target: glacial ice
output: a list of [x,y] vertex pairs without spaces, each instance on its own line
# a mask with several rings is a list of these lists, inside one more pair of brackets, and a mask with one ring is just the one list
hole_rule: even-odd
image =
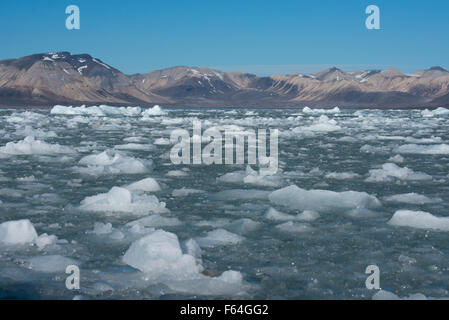
[[125,187],[127,189],[131,191],[139,191],[137,190],[148,192],[157,192],[161,190],[159,183],[154,179],[152,178],[145,178],[145,179],[132,183],[129,185]]
[[434,155],[448,155],[449,153],[449,145],[445,144],[427,145],[407,144],[398,147],[394,150],[396,153],[407,154],[413,154]]
[[17,244],[22,244],[31,243],[35,241],[38,237],[37,233],[32,223],[27,219],[23,220],[11,221],[5,222],[0,224],[0,243],[12,245]]
[[272,192],[269,196],[269,200],[275,204],[288,207],[294,210],[310,210],[320,212],[344,211],[354,209],[360,207],[371,209],[379,208],[381,205],[380,201],[375,197],[370,195],[365,192],[348,191],[342,192],[337,192],[325,190],[305,190],[293,185]]
[[79,264],[76,260],[59,255],[45,255],[43,256],[39,256],[33,257],[27,260],[26,263],[27,268],[31,269],[38,272],[49,273],[60,273],[64,275],[66,270],[67,266],[71,265],[75,265],[79,266]]
[[106,212],[127,213],[137,215],[146,215],[150,213],[164,213],[168,212],[164,202],[159,202],[158,198],[154,195],[140,194],[130,191],[128,189],[120,187],[113,187],[109,192],[88,197],[81,201],[79,208],[86,211],[101,212]]
[[197,243],[202,247],[208,248],[209,247],[223,246],[230,245],[234,245],[240,243],[245,239],[243,237],[236,234],[230,232],[224,229],[217,229],[207,233],[205,237],[196,238]]
[[400,194],[384,197],[383,200],[390,202],[402,203],[415,204],[421,205],[431,203],[436,203],[442,201],[441,199],[432,199],[426,196],[415,193],[408,193],[406,194]]
[[331,172],[325,175],[325,177],[329,179],[342,180],[346,180],[355,179],[360,177],[360,175],[352,172]]
[[303,223],[299,223],[291,221],[287,221],[289,222],[286,222],[276,226],[276,228],[284,232],[295,233],[299,233],[310,232],[314,230],[310,225]]
[[9,142],[4,146],[0,148],[0,153],[7,155],[49,155],[68,154],[76,152],[68,147],[57,144],[49,144],[45,142],[40,140],[36,140],[33,136],[27,136],[25,139],[15,143],[13,142]]
[[107,150],[99,154],[89,155],[82,158],[79,162],[82,167],[77,167],[76,170],[82,173],[94,175],[111,174],[137,174],[149,172],[152,168],[153,164],[152,160],[147,160],[139,159],[123,155],[112,150]]
[[385,163],[381,169],[373,169],[369,171],[369,177],[364,181],[369,182],[388,182],[393,181],[395,177],[400,180],[409,181],[421,181],[432,180],[432,176],[420,172],[416,172],[406,167],[402,168],[393,163]]
[[308,107],[304,107],[302,111],[303,113],[310,114],[314,114],[331,113],[340,113],[340,109],[339,107],[335,107],[332,109],[312,109]]
[[58,241],[57,237],[53,235],[49,235],[45,233],[38,236],[34,226],[28,219],[21,219],[23,220],[8,221],[0,224],[0,244],[9,245],[15,245],[34,244],[41,250],[45,248],[46,246],[54,244]]
[[246,170],[239,171],[227,173],[217,178],[217,182],[221,182],[239,184],[248,184],[266,187],[278,187],[283,184],[283,180],[277,175],[265,175],[252,169],[250,165],[247,165]]
[[141,115],[144,117],[159,116],[166,115],[167,113],[158,105],[156,105],[151,108],[144,110]]
[[421,229],[429,229],[445,231],[449,231],[449,217],[437,217],[427,212],[420,211],[400,210],[396,211],[392,218],[388,222],[390,225],[397,226],[409,227]]
[[206,192],[202,190],[185,188],[184,187],[182,188],[173,190],[172,195],[174,197],[185,197],[190,195],[191,194],[201,194]]
[[449,109],[444,108],[440,107],[438,107],[438,108],[434,110],[430,110],[426,109],[421,112],[422,116],[425,117],[432,117],[441,115],[445,115],[449,114]]
[[318,120],[318,121],[313,124],[309,126],[304,127],[300,128],[305,131],[318,132],[324,132],[322,133],[337,131],[341,130],[341,126],[338,126],[336,121],[332,119],[330,119],[325,115],[321,115]]
[[271,207],[270,207],[265,215],[265,218],[269,220],[280,221],[313,221],[319,218],[320,216],[318,212],[309,210],[306,210],[296,215],[292,215],[281,212]]
[[68,106],[56,105],[51,109],[50,113],[56,115],[84,115],[104,117],[109,116],[137,116],[141,114],[141,107],[115,107],[104,105],[87,107],[85,106],[76,107]]
[[229,294],[236,295],[243,294],[245,290],[242,276],[239,272],[230,270],[223,272],[219,277],[208,277],[202,273],[204,269],[202,265],[201,254],[201,250],[194,240],[188,240],[181,245],[176,235],[162,230],[156,230],[156,231],[140,239],[133,242],[123,257],[123,262],[139,270],[144,273],[145,279],[151,283],[163,283],[176,292],[194,293],[204,295],[212,295]]

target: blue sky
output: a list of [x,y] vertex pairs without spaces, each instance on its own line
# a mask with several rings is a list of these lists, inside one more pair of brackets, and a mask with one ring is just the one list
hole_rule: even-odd
[[[245,71],[262,75],[275,73],[286,74],[292,72],[315,72],[330,66],[337,66],[346,70],[357,69],[396,67],[406,72],[438,65],[449,68],[449,1],[445,0],[280,0],[276,1],[254,0],[192,0],[188,1],[84,0],[1,0],[0,5],[0,59],[14,58],[40,52],[69,51],[73,53],[88,53],[129,74],[180,65],[214,67],[226,71]],[[81,29],[69,31],[65,27],[65,8],[72,4],[78,5],[81,12]],[[381,30],[366,30],[365,25],[365,8],[372,4],[377,5],[381,12]]]

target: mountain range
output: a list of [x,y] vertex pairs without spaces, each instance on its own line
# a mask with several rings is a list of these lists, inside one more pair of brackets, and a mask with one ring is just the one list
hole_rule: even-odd
[[0,61],[0,106],[51,106],[55,104],[86,105],[104,104],[115,105],[133,105],[150,106],[154,104],[161,104],[165,106],[206,107],[329,107],[335,106],[361,108],[418,108],[443,106],[449,106],[449,72],[441,67],[433,67],[410,74],[406,74],[396,69],[378,70],[344,71],[334,67],[312,74],[294,73],[287,75],[257,76],[253,74],[237,72],[224,72],[208,68],[178,66],[142,74],[127,75],[98,59],[86,54],[73,55],[68,52],[36,54],[20,58]]

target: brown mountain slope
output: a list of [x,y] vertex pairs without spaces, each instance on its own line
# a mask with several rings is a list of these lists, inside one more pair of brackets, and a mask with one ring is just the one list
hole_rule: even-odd
[[17,105],[52,105],[58,103],[77,104],[146,105],[157,103],[178,106],[233,106],[237,107],[244,106],[260,107],[310,106],[328,107],[338,105],[343,107],[404,108],[434,106],[447,103],[449,91],[449,72],[439,66],[409,74],[405,74],[394,68],[383,70],[364,70],[347,72],[334,67],[312,74],[295,73],[288,75],[276,75],[264,77],[239,72],[227,73],[212,69],[206,68],[180,66],[151,72],[146,74],[125,75],[117,69],[87,54],[73,55],[67,52],[37,54],[17,59],[0,61],[0,105],[6,106]]

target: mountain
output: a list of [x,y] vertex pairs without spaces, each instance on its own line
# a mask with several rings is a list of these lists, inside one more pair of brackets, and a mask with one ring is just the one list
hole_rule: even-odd
[[261,77],[252,74],[237,72],[226,73],[218,70],[207,68],[179,66],[143,74],[127,75],[99,59],[86,54],[73,55],[68,52],[36,54],[25,57],[0,61],[0,106],[21,106],[26,105],[49,106],[56,104],[78,104],[142,105],[162,104],[168,106],[237,107],[293,107],[297,106],[324,107],[338,106],[347,107],[382,108],[409,108],[445,105],[449,102],[449,72],[441,67],[433,67],[410,74],[406,74],[396,69],[344,71],[334,67],[312,74],[294,73],[287,75],[276,75]]

